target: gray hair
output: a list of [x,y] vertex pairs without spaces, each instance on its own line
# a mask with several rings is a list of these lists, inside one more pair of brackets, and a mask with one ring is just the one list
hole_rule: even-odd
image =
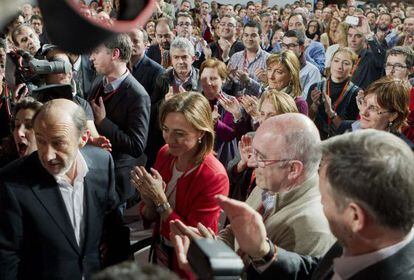
[[367,212],[379,225],[408,233],[413,226],[414,222],[414,154],[406,143],[398,137],[387,132],[370,129],[366,129],[331,138],[323,142],[322,147],[323,159],[326,164],[326,176],[331,186],[334,197],[340,208],[344,208],[349,200],[354,201],[367,211]]
[[186,38],[180,37],[176,37],[172,42],[170,47],[170,51],[173,49],[177,49],[184,50],[189,53],[192,57],[195,55],[195,52],[193,44]]

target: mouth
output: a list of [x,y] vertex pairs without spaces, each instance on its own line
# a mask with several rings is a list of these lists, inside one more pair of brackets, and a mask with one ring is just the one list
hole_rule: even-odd
[[21,142],[17,144],[17,148],[19,156],[22,157],[26,155],[28,150],[28,145],[22,142]]

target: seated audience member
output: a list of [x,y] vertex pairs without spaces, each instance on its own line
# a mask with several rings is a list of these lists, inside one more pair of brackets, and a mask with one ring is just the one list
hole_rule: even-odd
[[209,45],[212,52],[211,56],[220,60],[226,63],[229,61],[232,56],[236,53],[244,50],[244,46],[242,42],[238,40],[236,34],[235,34],[237,26],[237,21],[235,17],[228,15],[224,15],[220,20],[219,26],[220,30],[219,34],[219,39],[213,42]]
[[299,77],[300,75],[300,65],[299,61],[294,52],[287,50],[283,50],[278,54],[273,54],[268,58],[266,62],[267,68],[267,73],[268,89],[272,89],[284,92],[290,95],[294,99],[298,109],[300,113],[307,115],[308,113],[308,105],[302,94],[301,86]]
[[[332,232],[338,240],[323,257],[312,257],[290,252],[267,240],[265,227],[259,214],[244,203],[218,196],[218,202],[228,216],[236,238],[242,249],[253,258],[259,260],[255,266],[251,266],[248,279],[272,279],[276,276],[282,279],[379,279],[390,280],[397,279],[408,280],[414,278],[414,260],[412,256],[414,252],[413,230],[414,218],[414,189],[412,183],[414,179],[414,155],[404,141],[389,133],[369,129],[332,138],[322,143],[322,163],[320,169],[320,189],[324,211]],[[180,262],[185,265],[185,250],[179,250]],[[182,245],[183,238],[175,237],[176,245]]]
[[242,114],[240,108],[236,108],[236,110],[232,115],[231,109],[227,107],[225,101],[230,99],[231,97],[222,92],[222,86],[228,75],[226,65],[222,61],[215,59],[207,59],[202,64],[200,70],[200,81],[202,92],[209,101],[213,116],[214,127],[216,136],[214,150],[217,153],[216,156],[225,167],[229,161],[233,159],[237,150],[237,141],[234,121],[241,119]]
[[145,221],[155,221],[154,236],[158,238],[154,244],[156,262],[162,264],[179,273],[183,277],[190,277],[179,270],[177,264],[172,245],[169,239],[170,228],[169,224],[171,220],[179,219],[187,225],[195,227],[199,223],[207,225],[217,232],[220,209],[216,203],[214,198],[217,194],[228,195],[229,183],[225,169],[213,154],[214,136],[213,120],[209,103],[205,97],[198,93],[187,92],[176,95],[163,103],[160,109],[160,123],[166,144],[159,152],[154,166],[149,174],[142,166],[134,168],[131,174],[131,181],[140,193],[142,198],[140,206],[140,214]]
[[[386,75],[403,80],[408,81],[410,74],[414,73],[414,52],[412,48],[406,47],[395,47],[387,52],[386,62],[385,67]],[[402,130],[407,137],[410,141],[414,142],[414,88],[412,86],[410,96],[410,112],[408,118],[408,126]]]
[[[248,196],[256,185],[253,173],[253,168],[248,167],[248,159],[252,156],[251,148],[251,144],[253,137],[253,133],[249,133],[243,136],[242,136],[238,144],[238,152],[232,161],[227,164],[227,171],[230,181],[230,197],[244,201],[245,201]],[[274,90],[266,90],[261,96],[257,104],[252,102],[251,107],[257,107],[256,111],[253,109],[248,113],[251,115],[253,122],[259,125],[269,118],[273,116],[288,113],[297,113],[298,111],[296,104],[291,96],[285,93]]]
[[333,54],[340,48],[344,48],[348,46],[347,43],[347,37],[349,26],[350,25],[345,22],[344,22],[339,23],[339,24],[335,34],[335,40],[336,44],[332,45],[329,46],[326,51],[325,58],[326,58],[325,63],[326,70],[330,67]]
[[19,157],[23,157],[29,155],[33,152],[37,150],[37,146],[34,132],[32,124],[32,120],[34,115],[38,112],[42,105],[43,104],[39,102],[30,97],[27,97],[20,100],[14,107],[14,109],[11,128],[12,128],[13,137]]
[[386,131],[393,133],[405,141],[410,147],[414,149],[414,145],[411,141],[407,139],[405,135],[401,133],[402,128],[407,125],[407,118],[409,114],[409,108],[411,85],[406,81],[390,77],[384,77],[370,85],[367,90],[358,95],[357,101],[360,112],[360,119],[357,121],[343,121],[338,128],[338,134],[349,131],[355,131],[361,129],[367,129],[369,128]]
[[294,52],[300,63],[300,75],[299,75],[303,98],[304,97],[306,100],[308,91],[310,86],[316,82],[321,81],[321,75],[317,67],[311,63],[307,61],[304,54],[305,48],[305,39],[304,34],[300,31],[293,30],[289,30],[283,35],[281,46],[283,50],[290,50]]
[[351,72],[356,60],[356,55],[351,49],[345,48],[339,48],[333,55],[329,76],[321,82],[317,83],[310,87],[308,97],[308,103],[310,107],[310,116],[314,121],[319,130],[322,140],[335,135],[335,130],[343,120],[355,120],[358,116],[358,108],[356,102],[356,97],[360,89],[350,81]]
[[[272,243],[276,243],[282,248],[302,254],[317,256],[323,255],[334,244],[334,239],[330,232],[327,221],[323,214],[320,194],[318,188],[318,169],[320,161],[320,139],[317,129],[311,120],[301,114],[294,114],[288,113],[269,118],[257,130],[252,142],[252,155],[248,161],[248,165],[255,168],[257,186],[247,199],[246,203],[261,214],[260,220],[264,223],[266,235]],[[246,257],[247,265],[258,260],[254,257],[248,260],[243,244],[234,239],[236,233],[231,225],[229,225],[219,233],[218,238],[224,241],[227,245],[236,250],[241,249],[241,255]],[[189,228],[174,220],[173,234],[192,232]],[[211,237],[211,234],[204,234],[202,229],[199,233],[206,237]]]
[[[244,25],[243,30],[242,40],[246,50],[235,53],[230,59],[228,65],[230,80],[226,87],[226,92],[232,95],[237,96],[244,94],[249,94],[251,95],[259,92],[260,84],[260,80],[257,75],[257,71],[265,69],[266,61],[270,54],[260,48],[261,38],[261,26],[256,22],[250,21]],[[250,7],[254,7],[254,5]]]

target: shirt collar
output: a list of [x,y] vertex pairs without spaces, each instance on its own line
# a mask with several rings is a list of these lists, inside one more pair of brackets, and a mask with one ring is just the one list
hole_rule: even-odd
[[123,81],[124,81],[129,74],[129,70],[127,69],[125,73],[121,76],[108,84],[107,79],[105,76],[103,80],[104,92],[107,93],[118,89]]
[[414,235],[414,231],[412,229],[409,234],[401,241],[397,243],[387,247],[381,249],[377,251],[366,254],[355,256],[346,256],[345,250],[342,256],[333,260],[333,268],[335,273],[339,275],[343,279],[348,279],[357,273],[368,267],[385,259],[395,254],[413,240]]
[[75,62],[74,61],[72,68],[73,66],[73,70],[78,71],[80,70],[81,66],[81,56],[80,54]]
[[[75,181],[82,179],[85,177],[89,170],[86,162],[80,151],[78,150],[75,160],[74,164],[76,165],[76,176],[74,180]],[[63,181],[68,182],[66,178],[64,176],[60,175],[54,175],[55,180],[59,183]]]

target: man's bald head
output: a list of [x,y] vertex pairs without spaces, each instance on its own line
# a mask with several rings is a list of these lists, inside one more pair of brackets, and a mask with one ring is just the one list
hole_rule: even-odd
[[295,159],[301,161],[307,174],[310,175],[317,171],[321,157],[320,145],[321,143],[319,132],[315,125],[309,118],[302,114],[298,113],[288,113],[272,117],[263,122],[256,132],[254,140],[268,139],[269,143],[276,142],[275,140],[282,141],[282,147],[274,145],[269,146],[269,149],[280,156],[281,150],[283,154],[283,158]]
[[57,121],[70,121],[74,124],[77,131],[80,135],[86,131],[86,122],[87,120],[86,115],[82,107],[81,107],[72,101],[67,99],[54,99],[44,104],[41,108],[32,119],[33,127],[37,120],[41,120],[47,124],[55,123]]

